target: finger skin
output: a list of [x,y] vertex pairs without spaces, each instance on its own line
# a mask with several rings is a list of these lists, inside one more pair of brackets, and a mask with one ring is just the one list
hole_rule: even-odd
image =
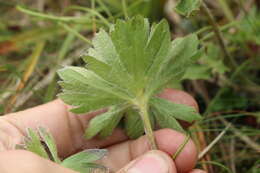
[[55,139],[58,149],[60,155],[65,157],[82,149],[87,148],[94,148],[107,146],[116,143],[126,140],[127,138],[123,132],[119,130],[114,131],[113,135],[104,140],[94,138],[91,140],[86,140],[84,137],[84,131],[87,125],[87,121],[103,111],[98,111],[85,115],[77,115],[73,114],[68,111],[68,107],[60,100],[56,100],[43,105],[42,105],[16,113],[10,114],[0,118],[0,152],[2,144],[2,149],[13,149],[16,144],[22,143],[23,138],[26,134],[27,128],[31,128],[35,129],[39,127],[43,127],[47,129],[51,132]]
[[5,151],[1,152],[0,157],[0,172],[3,173],[47,173],[45,172],[52,173],[76,173],[75,171],[62,167],[61,166],[50,161],[42,158],[30,152],[22,150],[11,150],[9,151]]
[[[21,143],[28,127],[34,129],[40,126],[46,128],[51,132],[55,139],[58,147],[59,155],[65,157],[85,148],[99,148],[108,146],[117,143],[124,141],[128,138],[125,135],[122,130],[116,129],[112,135],[104,140],[94,138],[91,140],[85,140],[83,136],[84,130],[87,126],[89,120],[104,111],[98,111],[88,114],[80,115],[76,115],[69,112],[69,107],[62,102],[60,99],[20,112],[10,114],[0,118],[0,150],[14,149],[14,145]],[[177,103],[186,104],[192,106],[196,106],[196,101],[188,94],[182,91],[170,89],[166,89],[160,96],[167,99]]]
[[[102,164],[106,165],[108,167],[113,171],[117,171],[119,169],[123,167],[132,160],[142,155],[150,150],[148,142],[146,136],[143,136],[136,140],[131,140],[112,146],[108,148],[109,152],[107,157],[102,160]],[[185,140],[185,135],[179,132],[175,131],[171,129],[162,129],[155,132],[156,139],[159,150],[163,151],[171,156],[176,152],[179,147]],[[197,160],[197,151],[194,143],[190,140],[185,146],[181,153],[179,154],[175,160],[175,164],[178,171],[178,173],[187,173],[193,169]]]
[[[142,173],[145,171],[140,172],[140,170],[138,170],[137,165],[142,168],[148,170],[144,172],[148,172],[165,173],[177,173],[177,171],[174,163],[172,159],[165,153],[161,151],[157,150],[150,150],[150,151],[136,158],[122,168],[118,171],[115,173]],[[152,162],[148,160],[144,160],[144,158],[147,158],[147,156],[151,158],[151,157],[158,158]],[[159,170],[150,170],[154,168],[155,167],[157,167]],[[159,165],[157,164],[163,165],[163,168],[158,167]],[[133,167],[134,169],[136,171],[133,171]],[[159,163],[162,162],[164,163]]]
[[207,173],[207,172],[199,169],[195,169],[190,172],[188,173]]

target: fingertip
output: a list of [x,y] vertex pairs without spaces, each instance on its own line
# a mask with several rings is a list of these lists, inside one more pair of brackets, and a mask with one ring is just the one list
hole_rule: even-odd
[[171,157],[166,153],[162,151],[158,150],[153,150],[148,152],[151,154],[153,154],[157,156],[162,158],[162,159],[166,164],[168,168],[168,172],[166,173],[177,173],[177,169],[175,164]]
[[148,173],[146,172],[153,173],[177,173],[177,171],[174,163],[172,159],[165,153],[161,151],[155,150],[151,150],[153,151],[149,151],[143,155],[142,155],[131,162],[117,173],[123,173],[121,172],[128,173]]
[[208,173],[206,171],[199,169],[195,169],[190,172],[188,173]]
[[[175,131],[171,129],[161,129],[163,130],[159,130],[154,134],[156,135],[156,139],[159,149],[167,153],[171,156],[173,156],[178,149],[183,143],[185,140],[186,136],[183,134],[179,132]],[[189,140],[187,144],[184,147],[175,160],[175,162],[177,169],[180,173],[184,172],[188,172],[192,170],[194,167],[196,163],[197,159],[197,152],[196,147],[193,141]]]

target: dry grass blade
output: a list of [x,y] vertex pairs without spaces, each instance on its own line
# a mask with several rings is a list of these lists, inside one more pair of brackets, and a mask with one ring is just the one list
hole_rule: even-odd
[[[259,153],[260,153],[260,145],[251,140],[248,136],[244,135],[237,129],[231,124],[230,123],[230,128],[235,135],[236,136],[241,140],[246,143],[249,147]],[[220,119],[226,126],[228,123],[224,118],[220,118]]]
[[[34,92],[41,89],[45,87],[52,81],[54,76],[55,76],[56,72],[56,68],[54,69],[53,69],[46,75],[45,76],[45,77],[34,86],[30,92],[26,93],[21,95],[19,100],[17,100],[16,104],[14,106],[14,110],[21,106],[32,97]],[[74,61],[76,59],[71,58],[73,59],[68,59],[64,60],[61,64],[62,66],[71,65]]]
[[206,153],[219,141],[229,128],[230,128],[231,124],[228,124],[224,130],[209,144],[199,155],[198,158],[199,159],[203,158]]
[[25,71],[21,80],[20,79],[16,88],[16,94],[11,97],[9,101],[9,103],[6,109],[6,113],[8,113],[13,110],[12,109],[13,103],[14,105],[16,101],[18,96],[19,96],[19,92],[23,89],[26,83],[34,71],[35,68],[38,62],[40,56],[43,50],[45,44],[44,40],[43,42],[38,42],[34,50],[30,56],[29,59],[30,60],[28,66],[27,66]]

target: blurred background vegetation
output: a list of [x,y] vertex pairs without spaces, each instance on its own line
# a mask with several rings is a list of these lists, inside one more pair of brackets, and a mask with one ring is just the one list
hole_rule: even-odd
[[[151,22],[156,22],[163,18],[167,19],[171,27],[172,38],[180,37],[194,32],[198,34],[202,45],[206,49],[202,57],[186,72],[184,80],[172,83],[169,87],[177,88],[185,90],[195,97],[200,106],[200,111],[204,119],[190,129],[200,151],[204,151],[207,146],[211,150],[206,154],[202,155],[198,165],[210,172],[222,173],[229,172],[237,173],[241,172],[256,173],[260,172],[260,77],[260,1],[256,0],[204,0],[203,6],[197,8],[187,17],[178,14],[175,9],[178,0],[60,0],[53,1],[49,0],[0,0],[0,110],[0,115],[45,103],[54,99],[59,91],[57,80],[56,70],[66,65],[81,65],[82,61],[79,57],[85,53],[94,34],[100,28],[107,29],[117,19],[122,19],[139,14],[147,17]],[[210,145],[213,140],[218,142],[214,145]],[[225,133],[223,136],[219,136],[220,132]],[[214,32],[221,31],[218,36]]]

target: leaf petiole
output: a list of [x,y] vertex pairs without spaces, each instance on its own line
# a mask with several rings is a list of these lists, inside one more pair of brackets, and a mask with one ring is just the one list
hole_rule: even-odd
[[155,138],[154,136],[152,127],[150,121],[148,111],[147,103],[146,99],[139,99],[140,101],[136,104],[139,110],[140,115],[143,123],[145,133],[148,139],[148,141],[152,150],[156,150],[158,149]]

